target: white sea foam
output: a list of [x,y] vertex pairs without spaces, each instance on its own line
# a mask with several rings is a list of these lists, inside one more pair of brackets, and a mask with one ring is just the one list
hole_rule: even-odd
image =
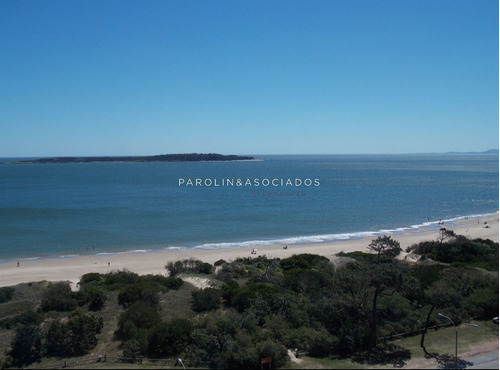
[[366,231],[346,233],[329,234],[305,236],[300,236],[276,239],[268,240],[257,240],[234,242],[208,243],[194,246],[192,249],[203,249],[210,250],[243,247],[261,247],[277,245],[295,245],[314,244],[350,240],[358,240],[367,237],[376,237],[386,235],[400,235],[407,232],[418,233],[428,231],[437,230],[443,225],[455,225],[457,221],[491,216],[493,214],[483,214],[481,215],[462,216],[438,221],[429,221],[406,227],[399,227],[392,229],[383,229],[376,231]]

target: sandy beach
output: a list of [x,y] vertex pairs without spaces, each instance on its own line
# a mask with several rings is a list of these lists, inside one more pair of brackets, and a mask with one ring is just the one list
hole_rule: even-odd
[[[211,250],[161,251],[146,253],[136,253],[90,256],[67,258],[49,258],[32,261],[21,261],[19,266],[14,262],[0,264],[0,286],[8,286],[35,281],[71,281],[75,286],[83,274],[91,272],[105,273],[115,270],[125,269],[141,274],[167,274],[165,267],[166,262],[192,258],[211,263],[221,259],[228,261],[234,260],[239,257],[247,257],[265,255],[270,258],[285,258],[295,254],[308,253],[323,255],[330,258],[340,252],[367,251],[367,245],[376,237],[367,237],[362,239],[330,242],[302,245],[289,245],[287,249],[280,245],[257,247],[257,254],[250,254],[252,248],[242,247],[238,248]],[[449,225],[445,222],[442,226],[473,239],[478,238],[490,239],[499,242],[499,214],[458,220],[455,225]],[[438,230],[428,231],[408,232],[400,234],[389,234],[396,240],[400,242],[403,250],[416,243],[427,240],[435,240],[438,235]]]

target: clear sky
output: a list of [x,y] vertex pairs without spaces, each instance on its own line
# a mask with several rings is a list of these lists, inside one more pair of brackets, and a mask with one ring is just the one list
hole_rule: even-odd
[[78,1],[0,0],[0,157],[82,155],[139,155],[193,152],[216,152],[226,154],[309,154],[480,151],[499,147],[499,13],[497,0],[395,0],[391,1],[335,0],[278,0]]

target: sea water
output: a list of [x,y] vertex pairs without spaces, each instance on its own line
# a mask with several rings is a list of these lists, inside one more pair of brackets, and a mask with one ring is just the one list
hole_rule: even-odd
[[324,155],[256,156],[256,161],[159,163],[147,162],[129,162],[26,164],[11,163],[12,159],[3,159],[0,164],[0,262],[24,258],[63,257],[91,254],[203,248],[208,249],[258,245],[315,243],[380,235],[387,232],[419,231],[437,226],[440,220],[455,220],[461,217],[494,213],[499,211],[499,155],[431,154],[416,155]]

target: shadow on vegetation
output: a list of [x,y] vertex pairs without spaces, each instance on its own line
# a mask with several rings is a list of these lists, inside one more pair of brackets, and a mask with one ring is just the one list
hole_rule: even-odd
[[406,365],[406,361],[411,358],[411,354],[409,350],[403,348],[393,344],[389,344],[382,347],[378,347],[366,352],[352,356],[352,361],[358,363],[362,364],[375,365],[391,365],[395,367],[401,368]]
[[438,368],[447,369],[464,369],[468,367],[473,365],[473,363],[459,358],[457,362],[455,356],[446,354],[442,355],[440,355],[436,353],[432,353],[427,357],[431,357],[435,358],[438,364]]

